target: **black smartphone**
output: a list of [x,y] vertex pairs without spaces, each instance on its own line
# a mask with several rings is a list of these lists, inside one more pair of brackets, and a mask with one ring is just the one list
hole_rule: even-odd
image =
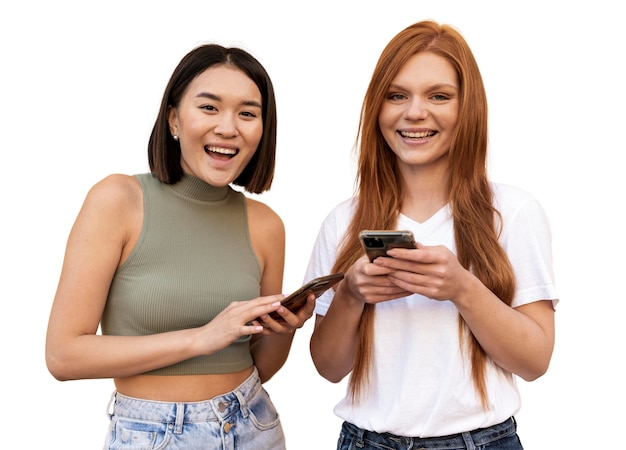
[[[306,302],[308,297],[312,292],[317,299],[320,296],[327,290],[336,284],[344,278],[344,274],[339,272],[316,278],[308,282],[288,296],[281,302],[283,306],[293,312],[297,312]],[[275,311],[269,314],[274,320],[283,320],[281,316]]]
[[403,248],[416,249],[417,245],[412,232],[407,230],[364,230],[360,232],[359,237],[365,252],[371,262],[376,258],[380,256],[386,256],[388,250],[392,248]]

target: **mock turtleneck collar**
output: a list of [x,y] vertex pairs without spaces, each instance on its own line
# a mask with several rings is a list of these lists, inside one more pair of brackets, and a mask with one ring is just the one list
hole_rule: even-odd
[[195,177],[188,174],[183,174],[181,180],[174,184],[170,185],[173,190],[179,194],[192,199],[202,201],[217,201],[225,199],[231,189],[230,186],[218,187],[213,186]]

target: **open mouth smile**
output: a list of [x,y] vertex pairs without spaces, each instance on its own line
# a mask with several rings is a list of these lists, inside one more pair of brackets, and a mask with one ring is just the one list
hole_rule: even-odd
[[205,151],[208,155],[220,158],[220,159],[225,158],[232,158],[238,153],[238,149],[220,147],[210,146],[205,146]]
[[406,131],[398,131],[398,132],[403,138],[419,140],[423,139],[427,139],[432,137],[437,134],[437,131],[431,130],[429,131],[414,132]]

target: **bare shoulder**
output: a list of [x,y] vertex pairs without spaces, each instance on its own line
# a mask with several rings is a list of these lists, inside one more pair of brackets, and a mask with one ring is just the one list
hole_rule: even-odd
[[142,193],[140,184],[136,177],[122,174],[113,174],[106,177],[94,185],[90,190],[88,194],[87,199],[98,203],[102,206],[112,206],[121,207],[136,206],[138,201],[141,202],[142,198]]
[[248,225],[251,242],[260,261],[263,267],[273,266],[277,262],[277,266],[282,267],[285,248],[285,229],[283,221],[277,213],[267,205],[253,199],[247,198],[248,221]]
[[265,203],[246,197],[248,216],[248,227],[251,242],[264,274],[261,283],[261,294],[266,295],[281,292],[285,253],[285,229],[283,221],[277,213]]
[[128,249],[135,243],[140,232],[143,219],[143,198],[141,186],[137,178],[133,176],[118,174],[114,174],[106,177],[94,185],[89,191],[80,212],[75,224],[76,231],[82,234],[97,235],[121,246],[120,248]]
[[271,208],[266,204],[257,200],[246,197],[248,214],[251,230],[255,228],[268,231],[281,232],[284,234],[284,224],[280,216]]

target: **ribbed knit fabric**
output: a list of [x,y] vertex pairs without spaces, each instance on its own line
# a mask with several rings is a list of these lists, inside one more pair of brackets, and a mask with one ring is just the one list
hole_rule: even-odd
[[[261,268],[250,243],[245,196],[229,187],[217,188],[189,175],[174,185],[163,184],[150,174],[136,175],[141,183],[144,197],[144,221],[139,241],[130,256],[116,272],[110,290],[102,321],[102,333],[109,335],[146,335],[202,326],[210,321],[231,302],[252,299],[260,295]],[[159,375],[177,375],[227,373],[242,370],[252,364],[248,337],[240,339],[227,348],[213,355],[195,358],[148,373]]]

